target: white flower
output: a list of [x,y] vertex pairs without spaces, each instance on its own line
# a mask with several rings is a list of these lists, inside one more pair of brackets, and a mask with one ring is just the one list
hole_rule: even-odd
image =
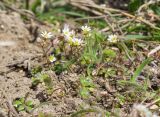
[[51,36],[53,36],[51,32],[43,31],[41,34],[42,37],[46,39],[49,39],[53,37]]
[[86,26],[82,26],[81,28],[83,32],[83,34],[90,34],[88,33],[92,30],[91,29],[89,26],[85,25]]
[[108,40],[109,42],[114,43],[118,42],[118,38],[117,35],[109,35]]
[[81,39],[77,38],[76,39],[75,31],[74,30],[70,30],[68,25],[64,25],[64,27],[62,31],[63,34],[66,41],[71,45],[78,46],[82,44],[83,42]]
[[65,24],[63,30],[62,31],[64,35],[68,35],[68,34],[70,31],[69,26]]
[[[73,30],[71,31],[70,31],[68,36],[73,38],[75,35],[75,31]],[[66,34],[66,36],[67,36],[67,35]]]
[[71,37],[67,39],[67,42],[71,45],[78,46],[83,44],[83,40],[79,38],[73,37],[72,39]]
[[77,46],[82,45],[83,41],[83,40],[79,38],[75,38],[75,36],[72,40],[73,45]]
[[70,43],[72,43],[73,37],[69,36],[65,36],[65,40]]
[[72,38],[76,35],[75,34],[74,30],[70,31],[69,26],[65,24],[64,27],[64,29],[62,31],[64,35],[66,40],[70,39],[68,38]]
[[49,58],[50,63],[51,62],[55,62],[56,61],[56,57],[54,55],[50,55]]

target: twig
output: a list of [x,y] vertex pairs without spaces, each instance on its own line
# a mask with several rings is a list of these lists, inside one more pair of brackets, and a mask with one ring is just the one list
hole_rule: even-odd
[[103,16],[94,16],[81,18],[76,18],[75,21],[82,20],[95,19],[101,19],[106,17],[106,15],[101,15]]
[[[81,0],[83,1],[71,0],[70,1],[69,3],[72,5],[87,11],[94,13],[96,15],[103,15],[104,13],[109,15],[111,13],[109,12],[119,13],[127,17],[135,19],[136,22],[142,22],[147,25],[154,29],[159,30],[160,30],[160,28],[155,26],[155,25],[146,20],[141,17],[138,17],[130,14],[124,11],[118,9],[110,8],[103,7],[94,3],[92,0],[90,0],[90,3],[88,0],[86,1]],[[94,9],[99,9],[101,11],[94,10]],[[93,9],[90,8],[95,8]]]
[[110,22],[109,19],[105,18],[105,20],[110,28],[111,28],[112,32],[115,32],[115,29]]
[[[92,6],[90,7],[95,7],[95,8],[107,10],[113,12],[117,12],[123,14],[125,16],[135,19],[135,21],[138,21],[139,23],[139,21],[144,23],[144,24],[148,25],[152,28],[158,30],[160,30],[160,28],[153,25],[153,24],[146,20],[141,17],[138,17],[125,12],[121,10],[111,8],[107,8],[101,7],[97,5],[96,6]],[[106,12],[105,11],[105,13],[106,13]]]
[[90,12],[99,16],[102,16],[104,14],[100,12],[89,8],[85,6],[81,6],[81,5],[75,3],[71,3],[71,5],[75,6],[83,10]]
[[152,102],[145,106],[147,107],[147,108],[153,105],[158,102],[160,102],[160,98],[158,98],[158,99]]
[[159,46],[155,48],[148,53],[148,57],[152,55],[158,51],[160,50],[160,44]]
[[151,0],[150,1],[140,6],[138,10],[137,11],[139,14],[141,12],[143,8],[147,8],[149,5],[157,4],[156,3],[160,2],[160,0],[154,0],[156,1]]

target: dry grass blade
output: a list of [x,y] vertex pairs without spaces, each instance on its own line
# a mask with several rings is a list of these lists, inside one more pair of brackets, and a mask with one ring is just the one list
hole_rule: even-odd
[[142,10],[142,9],[146,8],[150,5],[157,4],[160,2],[160,0],[154,0],[156,1],[151,0],[150,1],[140,6],[138,10],[137,11],[139,14]]
[[126,17],[130,18],[135,19],[136,22],[141,22],[149,26],[154,29],[159,30],[160,30],[160,28],[155,26],[155,25],[150,22],[147,20],[141,17],[138,17],[128,13],[124,11],[118,9],[110,8],[103,7],[99,5],[97,5],[94,1],[90,0],[85,1],[83,0],[82,1],[70,0],[69,4],[70,2],[70,4],[83,10],[85,10],[95,14],[96,15],[101,15],[108,14],[110,17],[111,13],[119,13],[125,16]]
[[148,53],[148,56],[150,56],[159,51],[160,49],[160,44],[159,46],[155,48]]
[[132,82],[136,82],[137,77],[138,77],[144,68],[149,62],[150,64],[151,58],[147,58],[147,59],[143,61],[141,65],[138,67],[134,73],[133,77],[131,79]]

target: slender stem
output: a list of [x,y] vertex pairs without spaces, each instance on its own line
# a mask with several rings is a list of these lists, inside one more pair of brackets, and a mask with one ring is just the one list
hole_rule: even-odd
[[43,55],[46,59],[46,61],[49,67],[50,64],[48,60],[48,56],[45,50],[44,44],[44,40],[42,43],[40,43],[43,53]]
[[121,45],[127,56],[131,62],[133,62],[133,58],[130,56],[129,51],[127,47],[123,41],[121,41],[120,45]]

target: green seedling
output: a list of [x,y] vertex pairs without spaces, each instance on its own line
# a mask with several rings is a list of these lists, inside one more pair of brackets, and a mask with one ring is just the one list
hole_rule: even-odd
[[81,77],[80,80],[81,86],[80,90],[80,94],[82,97],[83,98],[87,98],[90,94],[90,92],[92,92],[94,88],[95,87],[93,82],[91,78],[92,77]]
[[31,100],[27,101],[26,102],[25,98],[20,98],[18,99],[17,99],[13,101],[13,105],[16,109],[18,112],[23,111],[30,112],[33,108],[34,106],[32,101]]
[[42,67],[40,66],[38,66],[34,68],[31,70],[31,75],[33,76],[41,72],[42,71]]
[[60,64],[55,64],[54,69],[53,67],[53,72],[54,70],[57,75],[58,75],[62,73],[63,71],[67,70],[67,66],[65,66],[65,64],[58,63]]
[[114,50],[108,49],[104,49],[103,51],[103,55],[105,58],[109,58],[107,57],[114,59],[112,58],[116,57],[116,52]]
[[101,68],[99,71],[98,75],[104,76],[105,78],[112,77],[116,75],[116,72],[114,68],[106,68],[108,69],[104,68]]
[[49,94],[52,92],[53,86],[52,80],[50,76],[47,74],[43,73],[39,73],[37,74],[33,77],[32,78],[32,82],[33,86],[35,86],[39,84],[40,83],[44,83]]
[[83,86],[80,90],[80,96],[81,94],[82,98],[86,98],[89,97],[90,93],[89,89],[84,87]]

